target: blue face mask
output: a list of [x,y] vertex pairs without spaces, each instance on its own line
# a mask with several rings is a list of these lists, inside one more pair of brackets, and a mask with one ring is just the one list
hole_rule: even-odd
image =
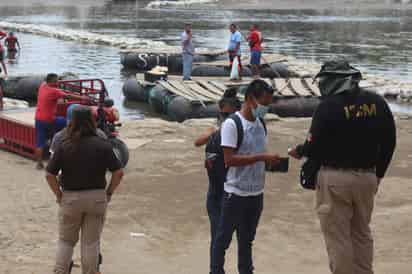
[[257,104],[257,107],[253,109],[252,108],[252,113],[255,118],[264,118],[264,116],[268,113],[269,109],[269,106],[265,106],[263,105]]

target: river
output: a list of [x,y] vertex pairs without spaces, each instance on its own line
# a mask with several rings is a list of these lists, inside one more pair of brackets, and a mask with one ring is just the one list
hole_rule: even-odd
[[[107,1],[102,4],[92,3],[88,5],[67,4],[63,5],[15,4],[0,5],[0,15],[1,21],[24,24],[45,25],[70,30],[79,30],[102,34],[119,39],[126,37],[143,39],[149,44],[159,40],[171,45],[179,45],[179,35],[185,22],[193,22],[195,45],[199,47],[225,48],[229,34],[227,25],[231,22],[239,23],[240,29],[245,33],[251,23],[259,23],[265,37],[265,51],[270,52],[292,55],[298,58],[320,62],[331,57],[341,56],[346,58],[363,71],[402,81],[411,81],[410,77],[412,69],[412,10],[395,8],[375,9],[342,8],[334,9],[300,8],[296,6],[289,9],[234,9],[232,4],[227,6],[219,2],[208,5],[198,5],[186,7],[170,7],[154,9],[145,8],[149,1]],[[86,44],[76,41],[67,41],[31,34],[17,33],[23,48],[16,64],[9,64],[10,74],[60,72],[71,71],[82,77],[102,78],[121,113],[125,117],[133,119],[152,114],[149,109],[141,105],[125,102],[121,92],[122,84],[126,76],[120,63],[119,49],[115,47]],[[410,106],[393,104],[394,111],[411,112]]]

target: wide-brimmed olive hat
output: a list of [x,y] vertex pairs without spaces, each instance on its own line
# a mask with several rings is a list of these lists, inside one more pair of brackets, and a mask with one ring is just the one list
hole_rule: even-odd
[[362,77],[361,72],[357,69],[352,66],[345,60],[334,60],[330,61],[326,61],[322,66],[320,72],[313,78],[317,78],[327,76],[342,76],[344,77],[353,75],[353,76],[357,75],[360,79]]

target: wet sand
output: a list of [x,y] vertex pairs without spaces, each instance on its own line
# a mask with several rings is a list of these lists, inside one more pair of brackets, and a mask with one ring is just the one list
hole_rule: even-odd
[[[141,121],[129,122],[121,129],[121,134],[133,147],[125,179],[111,202],[103,235],[102,250],[104,257],[103,274],[162,273],[208,273],[209,226],[205,206],[207,183],[203,162],[203,149],[195,149],[192,144],[195,137],[210,124],[210,120],[189,121],[183,124],[171,123],[155,119],[148,119]],[[51,273],[56,249],[57,227],[57,206],[44,178],[44,172],[35,170],[33,162],[11,153],[0,151],[0,266],[0,273]],[[265,198],[265,206],[255,245],[254,254],[257,273],[311,274],[328,273],[326,254],[317,219],[313,210],[314,192],[302,190],[297,182],[299,163],[293,160],[289,174],[268,174]],[[373,229],[376,240],[376,255],[375,262],[376,274],[410,274],[412,223],[410,215],[412,208],[412,187],[410,183],[412,160],[412,126],[409,120],[398,120],[398,145],[395,157],[388,175],[379,191],[373,221]],[[303,140],[310,119],[287,119],[268,123],[271,151],[286,154],[287,147]],[[234,243],[227,257],[227,273],[236,273],[236,248]],[[75,256],[75,262],[79,263],[78,247]],[[80,274],[80,269],[75,267],[73,274]]]

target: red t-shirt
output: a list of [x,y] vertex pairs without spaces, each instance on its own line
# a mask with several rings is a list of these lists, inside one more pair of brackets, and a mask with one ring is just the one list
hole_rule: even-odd
[[47,122],[54,122],[58,99],[65,97],[66,93],[56,88],[49,86],[45,83],[42,83],[40,87],[39,86],[37,105],[35,119],[40,121]]
[[8,36],[5,40],[6,43],[7,41],[7,48],[10,49],[15,50],[16,48],[17,38],[14,36]]
[[251,50],[256,50],[261,51],[262,49],[262,44],[261,46],[262,40],[261,33],[259,31],[255,30],[251,32],[249,36],[249,41],[253,43],[254,44],[251,48]]

